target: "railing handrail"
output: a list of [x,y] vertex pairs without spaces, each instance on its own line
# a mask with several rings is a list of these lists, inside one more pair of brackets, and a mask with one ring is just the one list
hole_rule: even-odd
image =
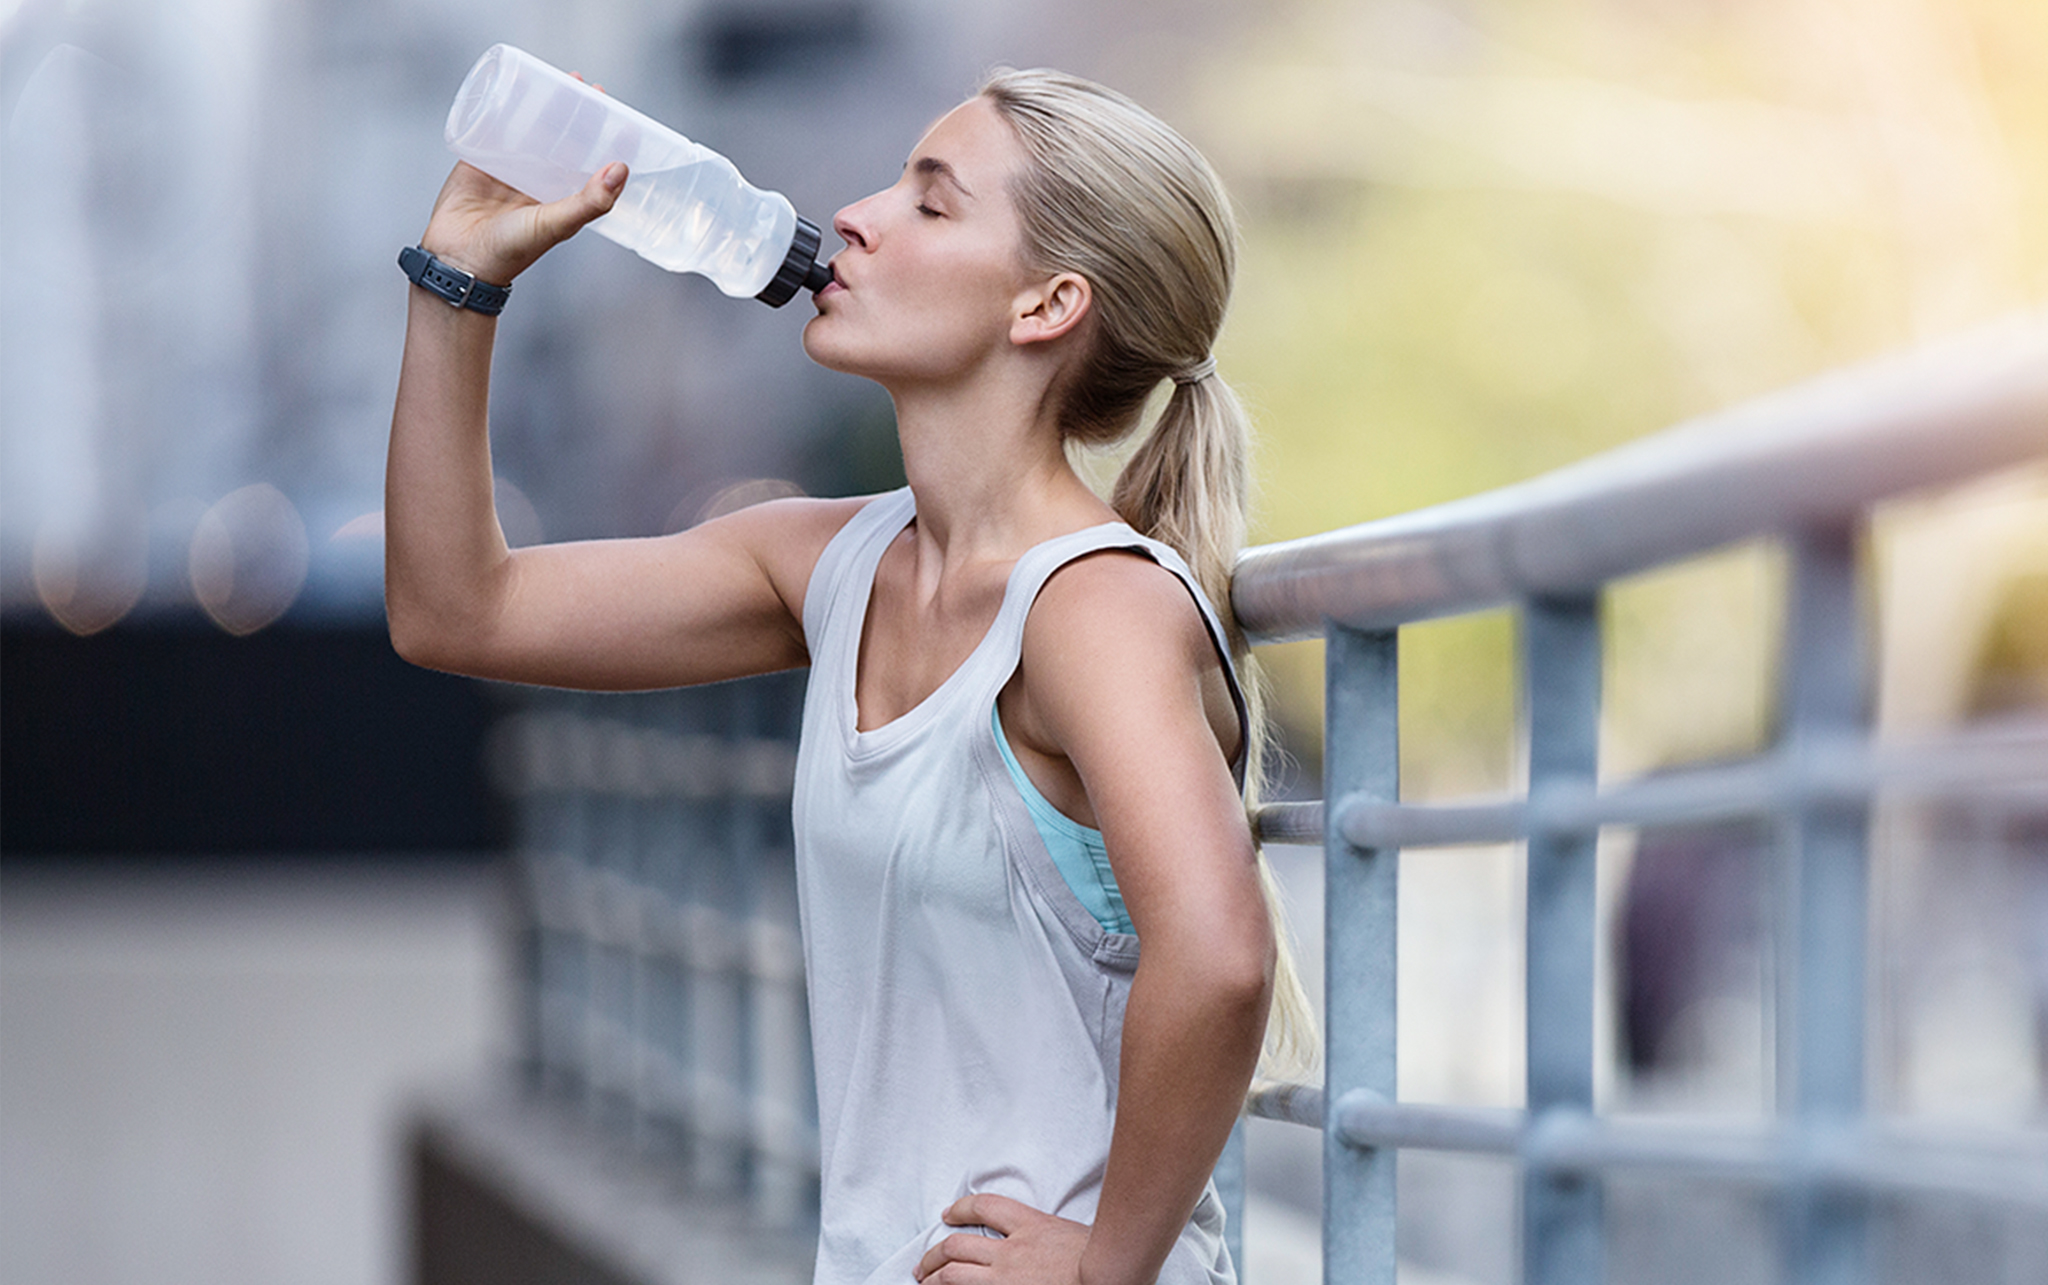
[[2034,312],[1899,356],[1853,367],[1702,417],[1527,482],[1387,519],[1246,550],[1237,564],[1231,596],[1238,620],[1256,643],[1318,636],[1326,619],[1367,630],[1492,606],[1514,599],[1581,590],[1620,576],[1748,538],[1847,522],[1877,500],[2015,465],[2048,450],[2048,312]]

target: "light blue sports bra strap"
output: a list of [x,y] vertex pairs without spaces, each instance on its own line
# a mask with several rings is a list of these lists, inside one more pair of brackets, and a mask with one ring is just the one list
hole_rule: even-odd
[[1065,883],[1089,914],[1107,931],[1130,934],[1135,931],[1107,856],[1106,845],[1099,830],[1083,825],[1058,811],[1041,793],[1017,760],[1002,725],[999,711],[992,711],[991,722],[998,750],[1039,835]]

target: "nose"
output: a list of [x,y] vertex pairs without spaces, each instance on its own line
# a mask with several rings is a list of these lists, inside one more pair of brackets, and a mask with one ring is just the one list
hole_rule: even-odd
[[844,207],[835,214],[832,221],[833,230],[849,247],[863,249],[871,248],[870,230],[872,225],[869,215],[875,198],[871,195]]

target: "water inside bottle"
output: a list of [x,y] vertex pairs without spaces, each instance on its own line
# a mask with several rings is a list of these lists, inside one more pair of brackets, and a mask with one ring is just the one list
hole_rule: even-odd
[[779,202],[746,190],[733,166],[722,157],[713,156],[681,166],[632,174],[612,211],[591,227],[669,271],[692,271],[710,277],[726,294],[742,297],[757,294],[774,276],[787,249],[788,234],[777,240]]

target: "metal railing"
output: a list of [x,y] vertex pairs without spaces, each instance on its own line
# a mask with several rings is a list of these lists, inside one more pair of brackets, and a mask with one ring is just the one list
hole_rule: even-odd
[[[2048,454],[2048,322],[2026,321],[1945,348],[1840,375],[1679,428],[1527,484],[1363,526],[1246,552],[1232,598],[1256,643],[1321,635],[1326,641],[1324,803],[1275,803],[1256,818],[1265,840],[1325,845],[1326,1081],[1257,1087],[1248,1113],[1323,1130],[1325,1280],[1393,1285],[1397,1154],[1406,1148],[1511,1157],[1522,1172],[1522,1276],[1527,1285],[1602,1280],[1604,1179],[1634,1169],[1769,1186],[1781,1192],[1788,1280],[1865,1281],[1868,1202],[1874,1192],[1931,1192],[2048,1207],[2048,1153],[2026,1138],[1984,1153],[1885,1127],[1864,1110],[1866,827],[1873,796],[1967,797],[1977,808],[2048,811],[2048,733],[1968,736],[1911,747],[1873,744],[1868,724],[1856,533],[1873,503]],[[675,1162],[700,1186],[746,1196],[762,1225],[800,1227],[814,1211],[817,1150],[788,817],[800,674],[629,698],[536,692],[505,724],[496,749],[520,818],[522,1052],[530,1083],[642,1153]],[[1595,842],[1602,829],[1732,817],[1778,822],[1777,1120],[1754,1128],[1602,1117],[1594,1101]],[[1791,552],[1790,620],[1779,743],[1755,760],[1606,785],[1598,780],[1602,587],[1619,577],[1756,536],[1781,539]],[[1523,1109],[1461,1110],[1397,1098],[1396,951],[1399,853],[1484,841],[1527,844],[1527,1094]],[[1520,608],[1529,788],[1516,799],[1420,804],[1400,800],[1396,640],[1403,624],[1505,605]],[[1243,1131],[1217,1174],[1242,1228]]]
[[[1915,355],[1841,373],[1698,421],[1520,486],[1353,528],[1248,551],[1234,579],[1233,605],[1255,643],[1322,636],[1326,644],[1324,803],[1271,805],[1257,819],[1267,840],[1324,842],[1327,1039],[1324,1085],[1260,1086],[1248,1111],[1324,1130],[1324,1280],[1352,1285],[1395,1282],[1396,1160],[1402,1148],[1478,1152],[1519,1163],[1521,1279],[1528,1285],[1604,1280],[1603,1180],[1626,1169],[1766,1185],[1777,1192],[1784,1279],[1830,1285],[1868,1280],[1871,1199],[1889,1193],[1940,1193],[2048,1208],[2048,1151],[2036,1137],[1988,1151],[1890,1129],[1866,1109],[1867,828],[1878,795],[1965,796],[1976,806],[2048,814],[2048,729],[1889,748],[1872,740],[1857,538],[1873,504],[2048,455],[2048,322],[2029,318]],[[1595,1108],[1596,841],[1602,828],[1733,818],[1773,822],[1775,1121],[1760,1128],[1604,1117]],[[1756,760],[1604,786],[1599,782],[1602,588],[1621,577],[1759,536],[1784,543],[1791,571],[1777,745]],[[1477,1111],[1397,1100],[1397,889],[1401,850],[1493,840],[1526,844],[1526,1107]],[[1519,611],[1528,786],[1518,799],[1425,804],[1400,801],[1397,635],[1403,624],[1504,605]]]
[[518,809],[520,1055],[528,1085],[553,1101],[574,1103],[628,1150],[685,1174],[694,1189],[744,1199],[758,1228],[800,1229],[815,1216],[818,1151],[789,815],[803,676],[798,672],[676,692],[623,695],[536,692],[497,729],[495,772]]

